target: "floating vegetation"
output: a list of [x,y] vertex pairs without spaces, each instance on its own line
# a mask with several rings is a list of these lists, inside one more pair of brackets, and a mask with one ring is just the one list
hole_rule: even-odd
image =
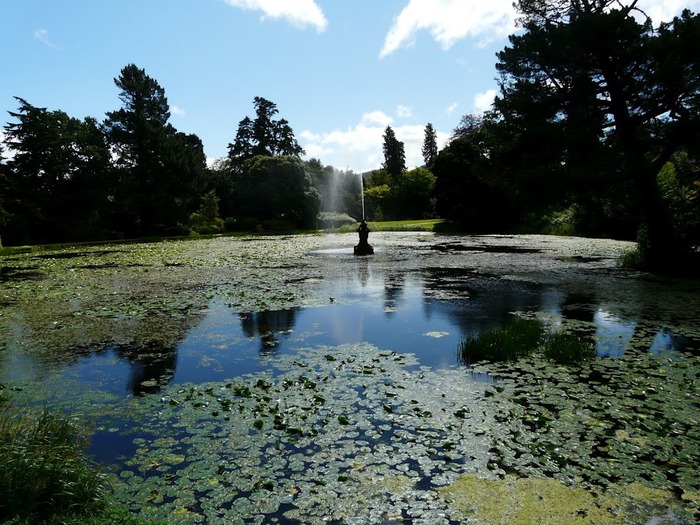
[[525,477],[540,476],[555,479],[569,486],[594,491],[619,485],[641,484],[672,493],[698,516],[697,496],[700,486],[696,471],[700,461],[700,413],[696,400],[700,394],[700,361],[694,357],[672,360],[644,352],[632,351],[621,358],[589,361],[579,366],[556,367],[539,358],[527,358],[512,364],[487,364],[475,368],[497,375],[502,391],[493,393],[495,419],[503,424],[502,431],[495,433],[492,450],[496,471]]
[[[478,523],[547,522],[540,512],[549,506],[562,523],[614,522],[691,524],[699,520],[700,488],[696,473],[700,461],[699,358],[700,287],[695,282],[643,279],[618,267],[616,260],[631,244],[614,241],[534,236],[446,236],[378,233],[375,242],[383,247],[371,261],[323,251],[354,244],[356,235],[226,238],[57,249],[2,258],[0,306],[0,381],[23,388],[7,390],[7,396],[78,413],[93,420],[96,458],[108,468],[115,497],[134,511],[170,523],[414,523],[437,524]],[[547,324],[530,319],[507,334],[491,334],[464,353],[470,369],[458,368],[453,337],[499,324],[508,311],[531,312]],[[404,315],[408,296],[418,300],[431,324],[411,333]],[[363,335],[348,323],[346,306],[364,308]],[[441,369],[431,369],[407,352],[423,346]],[[318,310],[318,325],[305,324],[309,310]],[[498,508],[488,504],[500,494],[510,502]],[[599,354],[619,357],[591,360],[593,344]],[[377,345],[358,343],[372,331]],[[447,340],[450,355],[437,355]],[[233,319],[243,330],[228,331]],[[544,326],[558,326],[553,335]]]
[[145,399],[137,416],[141,432],[160,437],[152,441],[136,438],[138,449],[112,481],[118,497],[147,517],[185,523],[211,521],[256,523],[262,516],[302,523],[354,523],[377,523],[385,519],[421,519],[428,523],[450,523],[450,511],[433,488],[456,480],[460,472],[485,470],[488,460],[486,431],[493,426],[484,408],[483,384],[471,380],[457,368],[440,374],[427,370],[411,374],[406,368],[417,364],[411,356],[382,351],[369,345],[348,345],[331,349],[335,359],[328,360],[329,348],[307,349],[280,362],[281,375],[256,374],[227,382],[169,388],[161,396]]
[[[625,486],[614,486],[604,493],[597,493],[565,485],[557,480],[537,478],[520,478],[508,475],[498,480],[485,479],[469,473],[459,478],[457,482],[440,490],[462,513],[465,519],[476,519],[477,523],[486,525],[623,525],[634,523],[679,524],[676,514],[682,512],[682,504],[668,491],[656,490],[637,484]],[[656,516],[653,520],[647,521],[650,516]]]

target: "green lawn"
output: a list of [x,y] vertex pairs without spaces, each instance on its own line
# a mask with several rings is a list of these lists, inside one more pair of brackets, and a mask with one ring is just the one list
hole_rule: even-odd
[[[445,223],[444,219],[418,219],[416,220],[390,221],[376,222],[368,222],[369,229],[374,232],[383,231],[435,231],[437,226]],[[357,225],[347,225],[336,230],[340,233],[344,233],[353,232],[357,229]]]

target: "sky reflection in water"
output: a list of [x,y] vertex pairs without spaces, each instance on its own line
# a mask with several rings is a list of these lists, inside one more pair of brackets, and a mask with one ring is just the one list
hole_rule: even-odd
[[[622,356],[635,334],[637,320],[618,317],[595,303],[595,297],[571,297],[557,289],[521,284],[505,285],[496,293],[473,291],[458,299],[433,299],[428,289],[437,282],[420,273],[390,275],[360,275],[360,282],[355,281],[327,283],[329,305],[322,307],[292,308],[287,310],[240,313],[230,308],[221,300],[212,300],[203,319],[175,348],[132,351],[122,348],[106,348],[80,359],[58,373],[78,379],[88,388],[96,388],[118,395],[137,395],[159,391],[160,385],[222,380],[244,374],[273,369],[272,364],[276,355],[293,354],[301,347],[335,346],[347,343],[368,342],[382,349],[416,354],[421,364],[435,368],[459,366],[458,345],[464,337],[501,327],[514,312],[535,312],[556,327],[566,319],[583,321],[582,336],[594,338],[599,358]],[[689,342],[662,327],[649,343],[650,352],[672,355]]]

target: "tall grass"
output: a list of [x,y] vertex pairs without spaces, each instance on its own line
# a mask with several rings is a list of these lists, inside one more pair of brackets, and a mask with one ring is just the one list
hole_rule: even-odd
[[514,360],[529,354],[538,347],[544,332],[542,324],[538,320],[516,317],[507,323],[503,328],[478,335],[471,335],[461,342],[459,347],[460,355],[465,362],[472,363],[483,360],[500,362]]
[[589,360],[596,356],[596,351],[595,346],[591,341],[587,341],[573,334],[563,333],[555,333],[549,335],[545,340],[543,346],[543,353],[545,357],[560,364],[574,364]]
[[533,354],[537,353],[554,362],[567,365],[580,363],[596,356],[595,345],[591,342],[573,334],[565,333],[547,333],[544,326],[538,320],[516,317],[505,324],[503,328],[468,337],[461,342],[459,346],[460,357],[464,363],[469,364],[481,361],[501,362],[510,361]]
[[0,489],[0,522],[19,516],[29,516],[41,521],[53,514],[95,511],[103,506],[103,477],[84,453],[88,437],[75,421],[60,415],[54,414],[45,409],[34,413],[24,410],[17,410],[13,404],[6,401],[0,404]]

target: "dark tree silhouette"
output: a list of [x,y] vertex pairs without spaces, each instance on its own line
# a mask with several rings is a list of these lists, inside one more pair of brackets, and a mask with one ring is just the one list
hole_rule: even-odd
[[424,133],[424,140],[422,148],[422,154],[426,167],[430,168],[438,153],[437,138],[436,132],[431,123],[428,123],[425,128]]
[[650,20],[640,22],[632,17],[637,1],[587,0],[520,0],[517,5],[521,13],[524,32],[510,37],[510,46],[498,53],[501,91],[494,106],[522,144],[529,143],[533,147],[547,145],[546,160],[552,166],[565,166],[568,174],[597,174],[631,181],[637,205],[642,214],[646,233],[644,246],[650,264],[658,268],[680,256],[683,249],[674,233],[668,211],[664,206],[657,182],[657,174],[675,152],[698,142],[700,135],[700,56],[695,50],[700,39],[700,18],[687,10],[672,22],[654,28]]
[[254,97],[254,103],[256,114],[255,121],[246,116],[240,121],[234,142],[229,145],[229,159],[241,162],[258,155],[267,156],[285,155],[298,157],[304,154],[303,148],[299,145],[287,120],[274,118],[279,111],[274,103],[261,97]]
[[396,138],[394,131],[390,126],[386,127],[383,137],[383,142],[384,162],[383,167],[393,178],[397,178],[406,170],[404,144]]

